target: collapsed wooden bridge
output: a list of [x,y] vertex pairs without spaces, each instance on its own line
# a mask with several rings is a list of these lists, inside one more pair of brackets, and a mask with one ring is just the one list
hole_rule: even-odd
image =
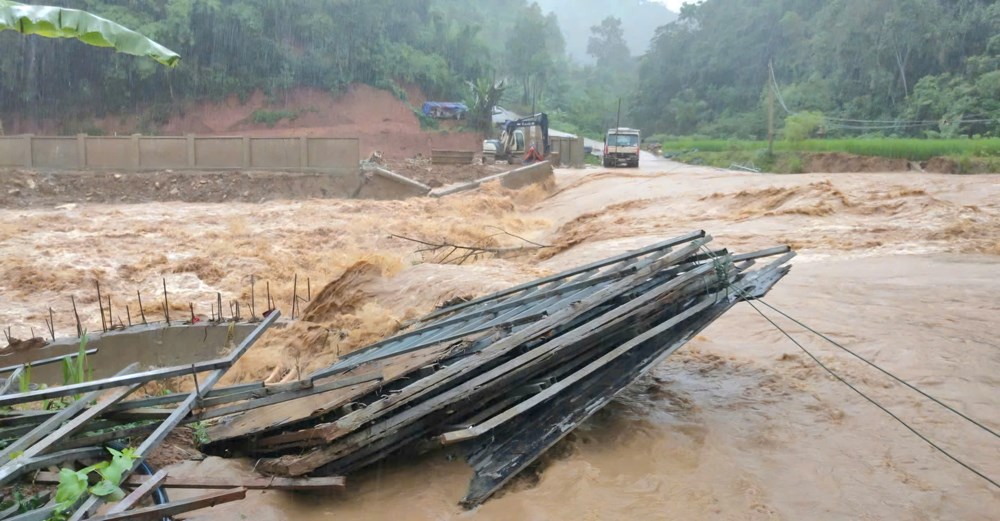
[[[327,476],[314,487],[344,486],[340,477],[396,454],[424,451],[447,444],[460,444],[475,473],[462,505],[476,507],[645,372],[663,360],[741,300],[759,298],[787,273],[793,253],[786,246],[739,255],[710,247],[711,237],[700,231],[486,296],[442,308],[409,325],[402,333],[352,353],[299,381],[276,385],[257,383],[214,389],[214,385],[277,317],[276,311],[225,358],[182,367],[137,372],[133,366],[112,378],[0,397],[0,405],[8,406],[89,392],[61,411],[15,411],[0,416],[0,438],[10,441],[3,455],[15,457],[0,467],[0,484],[31,477],[33,471],[99,457],[106,442],[125,439],[138,447],[134,471],[172,429],[184,423],[207,422],[206,453],[258,457],[257,471],[287,480],[288,485],[309,489],[311,476]],[[209,372],[190,394],[124,400],[141,385],[165,378]],[[78,518],[95,511],[100,499],[94,496],[72,505]],[[43,519],[60,507],[54,501],[27,519]]]

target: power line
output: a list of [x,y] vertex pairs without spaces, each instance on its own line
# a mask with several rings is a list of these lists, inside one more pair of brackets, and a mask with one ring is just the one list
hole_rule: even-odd
[[996,437],[1000,438],[1000,434],[943,402],[879,366],[825,335],[766,302],[761,299],[757,299],[760,303],[783,316],[793,322],[823,339],[886,375],[901,384],[907,387],[980,428]]
[[[735,289],[742,297],[745,302],[807,355],[818,365],[837,380],[888,415],[933,448],[953,461],[997,488],[1000,488],[1000,484],[955,456],[929,439],[887,408],[850,383],[826,365],[773,320],[761,311],[751,300],[756,300],[739,286],[731,283],[726,287]],[[972,420],[964,415],[935,399],[931,398],[937,403],[949,409],[995,435],[993,431]],[[722,269],[722,264],[718,257],[706,248],[702,248],[716,265],[718,269]],[[792,319],[788,315],[761,301],[764,304],[799,324],[802,325],[799,321]],[[814,329],[806,327],[811,331],[819,335]],[[876,364],[861,359],[874,366]],[[917,389],[907,383],[910,388]],[[926,393],[921,393],[930,398]]]
[[[855,130],[887,130],[899,128],[911,128],[915,127],[939,125],[942,121],[928,120],[866,120],[823,116],[827,121],[845,123],[865,124],[864,126],[840,125],[829,125],[829,128]],[[789,115],[798,114],[789,109],[781,93],[780,87],[777,82],[773,68],[769,67],[770,83],[769,87],[773,90],[783,110]],[[958,123],[985,123],[1000,122],[1000,118],[988,118],[976,115],[977,119],[958,119]]]
[[[758,308],[749,300],[744,299],[751,307],[803,351],[818,365],[828,373],[843,384],[901,424],[908,430],[932,447],[956,463],[988,482],[996,488],[1000,488],[1000,484],[956,457],[929,439],[885,407],[848,382],[827,366]],[[743,289],[737,288],[741,293]]]

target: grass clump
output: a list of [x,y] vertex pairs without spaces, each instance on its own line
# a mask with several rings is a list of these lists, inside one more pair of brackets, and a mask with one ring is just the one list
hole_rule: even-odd
[[299,111],[283,110],[278,110],[274,111],[268,110],[256,110],[251,115],[251,121],[255,124],[265,124],[270,128],[275,126],[279,122],[286,119],[290,121],[295,121],[299,116]]

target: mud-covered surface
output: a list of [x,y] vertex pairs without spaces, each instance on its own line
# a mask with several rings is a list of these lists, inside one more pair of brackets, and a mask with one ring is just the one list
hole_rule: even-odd
[[[764,299],[993,429],[1000,429],[1000,343],[994,338],[1000,324],[1000,175],[866,174],[753,175],[648,161],[640,171],[587,172],[558,171],[556,190],[509,192],[497,188],[440,199],[387,202],[313,201],[219,204],[80,205],[71,209],[0,209],[0,321],[20,331],[39,326],[53,304],[60,328],[67,328],[68,295],[74,293],[92,328],[97,306],[88,289],[97,276],[122,305],[137,286],[153,294],[164,273],[178,301],[211,299],[216,290],[249,298],[249,273],[270,277],[277,302],[289,302],[292,274],[311,275],[313,302],[302,306],[309,319],[271,333],[248,353],[230,379],[288,379],[388,333],[444,300],[481,294],[697,229],[708,229],[717,244],[741,252],[787,242],[800,250],[791,273]],[[251,492],[247,500],[195,514],[192,519],[484,519],[744,519],[989,520],[1000,510],[1000,491],[937,452],[819,368],[749,306],[742,303],[588,421],[496,497],[469,514],[457,507],[471,473],[457,452],[432,452],[416,458],[396,457],[350,478],[347,492],[333,496]],[[1000,476],[999,440],[902,387],[797,326],[775,317],[783,327],[840,374],[946,449],[994,479]],[[438,264],[440,258],[388,233],[465,244],[518,245],[511,233],[550,247],[503,260],[486,257],[459,266]],[[210,460],[182,464],[186,470],[223,475],[248,473],[254,462]]]
[[319,172],[231,171],[173,171],[169,170],[140,172],[90,171],[42,171],[19,169],[0,169],[0,208],[20,208],[103,203],[125,205],[154,202],[208,202],[212,203],[243,202],[257,203],[271,200],[304,199],[351,198],[360,184],[360,172],[337,175]]
[[[126,205],[154,202],[226,203],[232,202],[255,203],[278,200],[349,199],[359,195],[362,174],[359,167],[358,173],[333,174],[321,172],[265,171],[261,170],[193,171],[177,171],[169,170],[134,172],[120,171],[43,171],[24,169],[0,169],[0,208],[23,208],[86,204],[105,204]],[[477,180],[513,169],[511,165],[431,165],[429,159],[418,158],[403,160],[382,160],[380,166],[397,174],[428,185],[433,188]]]
[[382,166],[390,171],[425,184],[434,188],[451,184],[473,181],[508,171],[517,167],[513,165],[501,164],[487,165],[483,164],[457,165],[432,165],[429,157],[418,157],[401,160],[384,160]]
[[[868,172],[905,172],[913,169],[913,165],[905,159],[855,155],[843,153],[814,153],[806,155],[807,159],[805,166],[805,172],[835,173]],[[938,166],[935,162],[932,166]]]

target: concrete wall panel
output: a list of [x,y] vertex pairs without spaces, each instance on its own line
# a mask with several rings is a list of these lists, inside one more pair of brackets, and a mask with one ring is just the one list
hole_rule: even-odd
[[360,144],[358,139],[348,138],[309,138],[307,142],[307,152],[308,166],[312,168],[339,169],[355,169],[360,163]]
[[318,138],[172,137],[101,137],[80,135],[75,137],[49,137],[17,136],[0,138],[0,167],[30,167],[60,169],[92,168],[97,169],[198,169],[202,170],[258,168],[265,169],[314,169],[354,174],[358,172],[360,157],[359,140],[354,138]]
[[250,155],[251,167],[258,168],[285,168],[304,167],[301,163],[301,140],[297,138],[250,138]]
[[27,156],[28,152],[27,147],[28,142],[26,138],[20,137],[0,137],[0,167],[24,167],[27,163]]
[[93,168],[131,168],[135,163],[135,144],[131,137],[88,137],[85,142],[86,158],[86,166]]
[[32,139],[32,167],[37,168],[61,168],[70,169],[79,168],[80,164],[76,137],[37,137]]
[[182,137],[144,137],[139,139],[140,165],[142,169],[186,168],[188,164],[187,153],[187,139]]
[[[121,331],[91,334],[88,341],[88,348],[97,348],[99,352],[88,356],[88,361],[94,372],[94,379],[112,376],[132,362],[138,362],[143,370],[189,364],[221,357],[227,352],[226,343],[228,324],[217,325],[171,326],[157,325],[137,326]],[[77,353],[79,349],[79,339],[71,338],[58,340],[40,349],[9,354],[0,356],[0,365],[9,366],[47,358],[64,356]],[[53,385],[62,385],[61,362],[45,365],[32,367],[31,382]],[[237,343],[243,340],[256,326],[252,324],[238,324],[235,328],[233,342]]]
[[197,168],[243,168],[243,138],[222,138],[200,137],[195,139],[195,163]]

